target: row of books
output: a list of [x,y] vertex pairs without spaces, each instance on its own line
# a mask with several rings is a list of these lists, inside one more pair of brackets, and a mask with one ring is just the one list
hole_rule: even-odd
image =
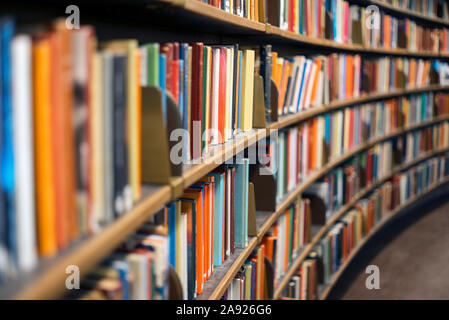
[[449,115],[448,95],[441,93],[426,93],[417,95],[407,96],[379,102],[366,104],[337,111],[313,118],[290,128],[279,131],[278,136],[271,139],[269,144],[270,166],[277,181],[277,188],[278,202],[287,193],[291,191],[300,183],[304,181],[315,169],[320,168],[326,163],[340,156],[358,146],[375,138],[392,133],[400,128],[404,128],[442,116]]
[[291,299],[302,300],[318,298],[320,285],[325,286],[333,280],[333,276],[348,259],[350,254],[371,231],[376,225],[388,216],[391,212],[411,198],[421,194],[434,185],[449,176],[449,155],[445,154],[427,160],[395,176],[375,190],[369,195],[361,200],[331,227],[327,233],[320,241],[298,269],[296,273],[291,279],[284,291],[282,299]]
[[441,29],[428,27],[408,18],[399,18],[388,14],[376,7],[366,7],[343,0],[281,0],[279,1],[269,1],[267,5],[268,14],[267,19],[268,23],[293,33],[319,39],[328,39],[340,43],[347,43],[363,45],[367,47],[383,47],[389,49],[403,48],[412,51],[430,51],[438,53],[440,45],[439,36]]
[[[279,216],[279,218],[263,238],[260,245],[247,260],[232,281],[223,297],[228,300],[255,300],[266,299],[267,287],[259,286],[259,276],[256,272],[258,264],[262,253],[265,260],[270,264],[272,275],[263,274],[262,279],[273,281],[272,285],[276,286],[277,281],[285,274],[293,260],[296,258],[300,248],[309,242],[312,236],[311,232],[312,218],[310,199],[299,196],[295,202]],[[263,290],[259,295],[258,290]]]
[[[414,52],[428,51],[427,52],[437,53],[441,51],[440,35],[443,29],[431,28],[420,24],[408,18],[402,19],[381,12],[379,16],[379,21],[376,21],[376,17],[364,14],[365,9],[351,6],[351,16],[354,17],[353,23],[361,16],[364,21],[372,19],[371,23],[362,24],[362,35],[364,47],[394,49],[405,49]],[[349,32],[358,32],[358,30],[349,30]],[[355,14],[352,12],[354,7]]]
[[255,249],[238,272],[223,295],[223,300],[269,300],[267,287],[269,279],[267,276],[268,271],[265,268],[267,256],[267,249],[265,245],[261,244],[256,251]]
[[445,53],[449,53],[449,30],[447,27],[440,32],[440,48],[441,52]]
[[66,297],[70,299],[103,300],[160,300],[169,298],[169,277],[168,273],[169,263],[169,240],[167,236],[167,226],[164,222],[164,210],[145,223],[118,248],[86,277],[82,281],[79,290],[74,290]]
[[449,19],[449,4],[447,0],[380,0],[395,7],[410,10],[427,16],[436,18]]
[[[322,55],[309,57],[299,56],[288,58],[279,57],[276,52],[270,52],[270,48],[264,46],[260,55],[261,73],[264,79],[273,79],[279,91],[278,100],[278,115],[282,116],[291,113],[297,113],[307,109],[328,104],[332,102],[355,98],[370,93],[384,93],[392,90],[421,88],[439,82],[436,70],[436,63],[429,60],[401,58],[401,57],[363,58],[359,55],[339,54],[335,53],[327,56]],[[265,81],[266,86],[265,90],[266,96],[265,107],[269,108],[271,99],[269,92],[270,82]]]
[[217,129],[219,134],[210,134],[202,146],[200,140],[192,144],[185,138],[184,159],[191,154],[189,147],[196,146],[199,152],[193,156],[200,156],[203,148],[230,138],[235,132],[251,130],[252,126],[253,91],[255,68],[254,50],[239,50],[237,46],[205,46],[201,43],[187,44],[169,43],[163,44],[153,43],[140,45],[136,39],[115,40],[97,44],[95,31],[90,25],[73,30],[66,29],[65,20],[56,20],[37,32],[27,33],[15,32],[15,22],[8,17],[0,20],[0,31],[3,41],[0,59],[3,66],[0,81],[5,86],[1,93],[2,104],[1,139],[2,169],[0,221],[0,245],[5,255],[0,264],[0,282],[35,267],[39,257],[50,257],[67,247],[70,242],[80,237],[98,232],[109,223],[128,211],[141,195],[142,165],[142,93],[142,87],[152,86],[161,89],[165,118],[168,96],[177,102],[184,128],[192,131],[195,122],[205,129]]
[[178,274],[184,291],[184,298],[193,299],[203,292],[204,284],[214,272],[214,267],[220,267],[227,258],[234,253],[235,248],[245,248],[248,244],[248,195],[249,173],[249,159],[244,158],[242,164],[238,164],[221,167],[206,176],[184,191],[182,197],[167,206],[167,218],[169,246],[169,262]]
[[215,45],[211,46],[200,43],[174,43],[152,43],[141,47],[140,51],[143,57],[142,62],[142,72],[145,76],[141,82],[142,86],[157,86],[164,92],[169,93],[179,107],[183,129],[189,133],[188,145],[183,147],[183,160],[201,158],[203,149],[206,154],[210,145],[215,145],[230,140],[235,133],[252,129],[253,111],[253,92],[255,52],[249,49],[239,50],[239,45]]
[[430,152],[444,149],[449,147],[449,141],[448,137],[449,123],[445,122],[422,129],[417,130],[376,145],[365,152],[358,154],[343,165],[333,170],[323,178],[326,195],[325,199],[328,205],[326,215],[327,221],[331,218],[333,214],[341,208],[363,188],[381,179],[390,173],[396,167],[404,163],[408,163]]

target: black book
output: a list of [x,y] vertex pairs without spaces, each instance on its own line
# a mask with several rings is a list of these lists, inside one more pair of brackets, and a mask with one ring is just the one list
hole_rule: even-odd
[[271,88],[272,66],[272,55],[271,57],[272,45],[266,45],[261,47],[260,73],[263,78],[264,89],[264,93],[265,113],[266,121],[269,122],[271,118]]
[[127,60],[125,55],[115,55],[113,58],[113,128],[113,160],[114,182],[114,210],[116,215],[121,215],[125,210],[125,194],[128,183],[127,149],[126,136],[126,109],[127,105],[126,86]]

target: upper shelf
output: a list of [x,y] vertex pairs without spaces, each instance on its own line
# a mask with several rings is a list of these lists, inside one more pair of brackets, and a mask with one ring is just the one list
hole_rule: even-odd
[[[181,11],[185,14],[196,17],[196,21],[201,24],[205,24],[205,20],[215,24],[221,25],[221,30],[225,33],[235,33],[239,31],[249,34],[254,34],[267,35],[278,41],[281,40],[335,50],[342,50],[351,52],[370,53],[389,55],[408,56],[428,58],[449,58],[449,53],[422,51],[412,51],[404,49],[393,49],[365,47],[363,45],[338,43],[328,39],[321,39],[298,34],[286,30],[282,30],[278,27],[271,25],[247,19],[234,14],[230,13],[198,0],[159,0],[147,6],[150,10],[160,5],[170,6],[175,10]],[[413,17],[418,18],[445,25],[449,25],[449,23],[441,19],[429,17],[409,10],[396,8],[390,5],[377,1],[369,1],[367,2],[387,8],[390,10]]]
[[441,18],[437,17],[433,17],[425,15],[416,11],[398,7],[383,1],[375,0],[366,0],[367,2],[389,10],[393,12],[399,13],[413,18],[416,18],[427,21],[427,22],[436,23],[444,26],[449,27],[449,22]]

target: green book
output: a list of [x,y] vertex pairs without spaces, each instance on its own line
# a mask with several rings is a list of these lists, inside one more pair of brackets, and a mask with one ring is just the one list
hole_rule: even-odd
[[147,68],[148,86],[154,86],[159,87],[159,43],[151,43],[146,46],[147,50]]

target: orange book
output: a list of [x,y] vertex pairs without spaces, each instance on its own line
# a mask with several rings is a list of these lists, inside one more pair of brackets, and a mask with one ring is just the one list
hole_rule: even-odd
[[136,190],[137,194],[137,198],[141,198],[141,144],[142,146],[141,137],[141,106],[142,104],[140,80],[140,67],[141,53],[138,49],[136,52],[136,70],[135,74],[136,78],[136,84],[138,84],[136,87],[136,103],[137,107],[136,109],[137,127],[136,129],[139,134],[136,135],[137,149],[136,148],[137,154],[137,160],[138,164],[137,169],[137,188]]
[[56,226],[54,194],[53,163],[52,151],[51,126],[50,68],[51,50],[50,36],[47,33],[39,36],[35,39],[33,46],[33,84],[34,120],[34,150],[36,193],[36,213],[37,231],[38,249],[39,255],[47,257],[54,255],[57,251]]
[[210,212],[210,207],[209,194],[210,190],[209,185],[206,184],[204,187],[204,194],[205,192],[204,201],[204,256],[204,277],[206,281],[208,279],[210,275],[208,271],[210,270],[210,254],[209,256],[211,243],[210,240],[210,217],[208,213]]
[[204,243],[203,232],[203,213],[202,192],[198,190],[186,189],[182,197],[196,200],[196,240],[196,275],[197,289],[196,293],[200,295],[203,291],[204,275],[204,256],[203,247]]
[[384,17],[384,27],[385,25],[384,34],[384,45],[386,49],[390,49],[391,35],[391,20],[390,16],[386,15]]
[[347,57],[346,66],[346,93],[346,99],[352,98],[353,97],[354,87],[354,61],[353,56],[347,54],[346,59]]
[[265,255],[269,260],[272,264],[273,260],[273,255],[274,237],[272,236],[265,236],[263,239],[262,243],[265,247]]
[[315,118],[311,120],[310,119],[309,134],[309,139],[310,153],[308,165],[309,165],[309,171],[313,171],[315,169],[316,157],[316,149],[317,151],[316,144],[316,139],[317,133],[316,135],[317,127],[317,119]]
[[288,78],[290,76],[291,70],[290,64],[291,63],[286,60],[284,60],[284,64],[282,77],[281,88],[279,94],[279,100],[278,109],[280,113],[282,113],[284,104],[285,92],[286,94]]
[[315,73],[314,82],[312,86],[311,101],[310,103],[313,107],[315,105],[317,97],[316,98],[318,85],[319,79],[319,75],[321,71],[322,65],[322,60],[318,58],[317,57],[314,61],[316,65]]
[[59,249],[63,249],[68,243],[68,221],[67,194],[65,190],[66,181],[64,176],[68,168],[65,168],[65,158],[66,153],[64,149],[66,148],[64,135],[71,127],[64,123],[65,118],[64,113],[67,112],[64,102],[64,94],[67,89],[67,82],[71,80],[70,68],[71,54],[70,45],[67,49],[65,30],[56,30],[50,33],[50,91],[51,131],[52,157],[52,162],[54,194],[54,204],[57,245]]

